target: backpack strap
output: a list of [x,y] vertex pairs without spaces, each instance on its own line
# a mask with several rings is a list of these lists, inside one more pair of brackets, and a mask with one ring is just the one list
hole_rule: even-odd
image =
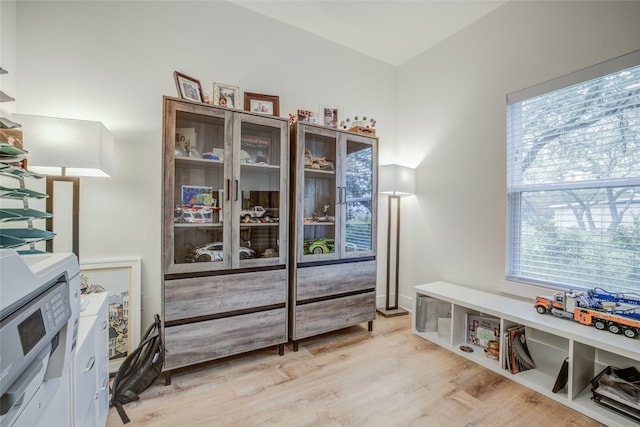
[[125,411],[121,403],[116,401],[113,405],[116,409],[124,425],[130,422],[130,420]]

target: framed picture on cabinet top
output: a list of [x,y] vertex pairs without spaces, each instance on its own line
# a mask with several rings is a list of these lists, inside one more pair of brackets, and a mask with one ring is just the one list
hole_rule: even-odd
[[177,71],[174,71],[174,75],[179,94],[181,98],[187,99],[200,102],[204,102],[204,96],[201,85],[199,80],[195,79]]
[[245,110],[275,116],[279,116],[279,97],[277,96],[245,92],[244,95],[244,106]]
[[80,262],[80,271],[81,293],[108,292],[109,354],[109,373],[116,373],[120,365],[133,350],[138,346],[140,338],[141,292],[141,261],[139,257],[130,259],[86,261]]
[[338,128],[338,109],[329,107],[321,107],[320,113],[322,114],[322,125],[332,128]]
[[315,112],[308,110],[297,110],[297,121],[301,123],[304,123],[317,124],[318,122]]
[[213,90],[213,104],[216,105],[229,108],[238,109],[240,108],[240,98],[239,94],[240,92],[239,87],[231,85],[219,83],[214,83]]

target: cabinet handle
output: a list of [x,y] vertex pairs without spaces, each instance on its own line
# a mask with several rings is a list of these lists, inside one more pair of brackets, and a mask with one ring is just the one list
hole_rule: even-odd
[[336,196],[337,200],[337,205],[340,205],[341,203],[341,197],[342,193],[341,191],[341,187],[337,187],[337,192]]
[[84,371],[87,372],[91,371],[93,367],[95,364],[95,357],[93,356],[91,356],[87,364],[87,366]]
[[239,182],[237,179],[234,181],[235,189],[235,201],[238,201],[239,186]]
[[230,201],[230,181],[228,178],[226,181],[226,200],[229,201]]
[[345,204],[346,204],[346,187],[342,187],[343,193],[342,203]]
[[106,329],[108,325],[108,321],[104,321],[102,325],[101,329],[104,330]]

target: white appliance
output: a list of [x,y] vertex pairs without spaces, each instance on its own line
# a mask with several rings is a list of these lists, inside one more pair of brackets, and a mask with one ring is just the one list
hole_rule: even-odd
[[78,261],[74,254],[52,254],[20,255],[12,249],[0,249],[0,427],[14,426],[18,427],[27,426],[66,427],[71,424],[71,392],[70,388],[72,360],[77,341],[80,309],[80,278]]

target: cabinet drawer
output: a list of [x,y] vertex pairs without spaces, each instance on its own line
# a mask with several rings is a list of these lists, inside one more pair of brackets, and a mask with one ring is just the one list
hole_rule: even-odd
[[299,268],[297,270],[297,291],[296,293],[297,301],[301,301],[338,294],[369,289],[375,289],[376,285],[376,261],[365,261],[358,262]]
[[100,335],[97,331],[101,320],[96,316],[87,316],[81,318],[79,325],[78,338],[78,345],[74,360],[74,420],[86,420],[91,414],[95,413],[95,402],[98,379],[98,372],[100,361],[96,351],[96,341]]
[[293,337],[295,340],[317,335],[323,333],[374,320],[375,316],[375,290],[367,293],[299,305],[295,307],[295,334]]
[[164,280],[164,321],[170,321],[235,311],[285,303],[287,298],[287,269],[278,270],[182,279]]
[[283,308],[212,320],[164,328],[164,338],[166,349],[164,367],[165,371],[227,356],[241,353],[287,342],[286,319],[286,309]]

